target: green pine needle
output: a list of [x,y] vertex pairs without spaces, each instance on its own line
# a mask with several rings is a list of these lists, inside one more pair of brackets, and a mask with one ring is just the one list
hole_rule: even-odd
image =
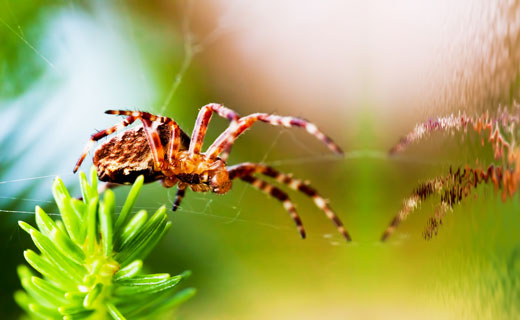
[[28,249],[24,253],[25,259],[42,277],[37,276],[27,266],[19,265],[18,274],[24,291],[17,291],[14,296],[16,301],[32,319],[147,319],[172,310],[195,294],[195,289],[190,288],[177,292],[176,287],[179,282],[190,275],[189,271],[176,276],[165,273],[153,274],[142,274],[143,261],[168,230],[171,224],[167,218],[166,209],[163,205],[151,216],[143,209],[132,216],[131,211],[145,179],[141,176],[136,180],[119,214],[115,215],[115,194],[110,190],[106,191],[101,201],[97,192],[97,177],[94,169],[90,174],[93,184],[88,184],[87,175],[80,173],[80,183],[83,201],[72,198],[61,180],[57,177],[53,185],[53,194],[61,215],[61,221],[54,221],[40,207],[36,207],[36,228],[22,221],[19,222],[20,227],[30,235],[41,254]]

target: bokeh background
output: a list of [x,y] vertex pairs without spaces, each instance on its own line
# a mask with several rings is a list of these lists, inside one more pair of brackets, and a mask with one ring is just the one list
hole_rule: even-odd
[[[493,162],[492,153],[476,136],[438,135],[391,159],[385,152],[419,121],[461,110],[474,114],[512,105],[518,97],[520,50],[520,1],[376,1],[241,1],[237,0],[175,1],[24,1],[0,0],[0,256],[0,319],[14,319],[21,313],[11,296],[19,286],[15,267],[23,261],[22,251],[32,245],[16,221],[34,222],[33,208],[37,203],[50,212],[56,212],[49,190],[56,174],[79,193],[72,168],[90,134],[119,120],[102,112],[110,108],[144,110],[172,117],[190,133],[200,106],[210,102],[220,102],[242,114],[265,112],[304,117],[316,123],[347,151],[345,158],[336,157],[304,132],[257,124],[234,147],[229,163],[249,161],[264,162],[308,180],[328,199],[354,237],[353,244],[344,243],[329,220],[307,198],[292,192],[309,235],[303,242],[280,203],[237,181],[230,193],[223,196],[189,193],[180,210],[170,215],[174,226],[150,257],[149,270],[175,274],[187,269],[194,271],[188,285],[198,288],[198,295],[179,309],[179,319],[461,319],[510,319],[520,317],[520,205],[518,199],[503,204],[490,186],[478,188],[475,198],[456,208],[446,219],[438,237],[426,242],[420,235],[436,201],[427,202],[401,226],[387,244],[379,243],[379,237],[417,182],[445,173],[450,166]],[[145,186],[136,206],[150,210],[172,202],[175,192],[156,183]],[[214,117],[207,137],[210,142],[226,127],[226,121]],[[128,187],[116,190],[121,201]],[[81,169],[89,170],[89,161]]]

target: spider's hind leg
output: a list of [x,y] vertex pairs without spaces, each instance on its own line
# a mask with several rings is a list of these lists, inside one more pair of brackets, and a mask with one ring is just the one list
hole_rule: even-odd
[[84,149],[82,154],[77,162],[73,171],[75,173],[78,169],[84,160],[86,156],[90,150],[93,146],[95,142],[117,131],[122,129],[136,121],[138,118],[130,115],[124,120],[120,123],[111,127],[93,134],[91,136]]

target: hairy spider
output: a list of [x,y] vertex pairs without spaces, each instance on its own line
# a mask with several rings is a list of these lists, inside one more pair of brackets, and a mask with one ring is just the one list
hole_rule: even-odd
[[[163,185],[168,188],[177,185],[177,192],[173,208],[174,212],[178,208],[188,186],[195,192],[213,192],[222,195],[230,190],[233,180],[238,178],[265,193],[279,200],[295,222],[302,238],[305,238],[305,231],[294,205],[286,193],[272,184],[253,176],[255,174],[262,174],[305,194],[313,199],[315,204],[333,221],[341,234],[350,242],[351,238],[340,220],[320,195],[307,183],[262,164],[252,163],[244,163],[226,167],[227,160],[231,147],[237,138],[257,121],[261,121],[278,126],[303,128],[323,142],[334,152],[342,154],[342,150],[313,124],[305,120],[299,118],[257,113],[241,117],[235,112],[221,105],[212,103],[202,107],[198,115],[191,138],[170,118],[139,111],[107,110],[107,114],[128,116],[121,123],[92,135],[74,169],[76,172],[95,142],[131,124],[139,119],[143,124],[112,138],[97,148],[92,163],[97,167],[99,179],[112,184],[124,184],[133,182],[139,175],[144,175],[146,182],[161,180]],[[229,126],[203,154],[200,150],[213,112],[231,121]]]

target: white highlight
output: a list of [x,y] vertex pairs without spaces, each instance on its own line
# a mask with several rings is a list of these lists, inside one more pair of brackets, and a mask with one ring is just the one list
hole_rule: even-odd
[[319,131],[318,130],[316,126],[317,125],[311,124],[307,124],[306,127],[307,131],[312,134],[314,135],[315,134]]
[[295,209],[294,205],[289,201],[287,200],[283,202],[283,204],[284,208],[288,211],[293,211]]
[[326,208],[327,205],[326,202],[323,198],[315,196],[314,199],[315,204],[319,207],[322,208]]
[[300,181],[296,180],[292,180],[289,185],[290,187],[291,188],[297,190],[298,190],[298,186],[301,184]]

